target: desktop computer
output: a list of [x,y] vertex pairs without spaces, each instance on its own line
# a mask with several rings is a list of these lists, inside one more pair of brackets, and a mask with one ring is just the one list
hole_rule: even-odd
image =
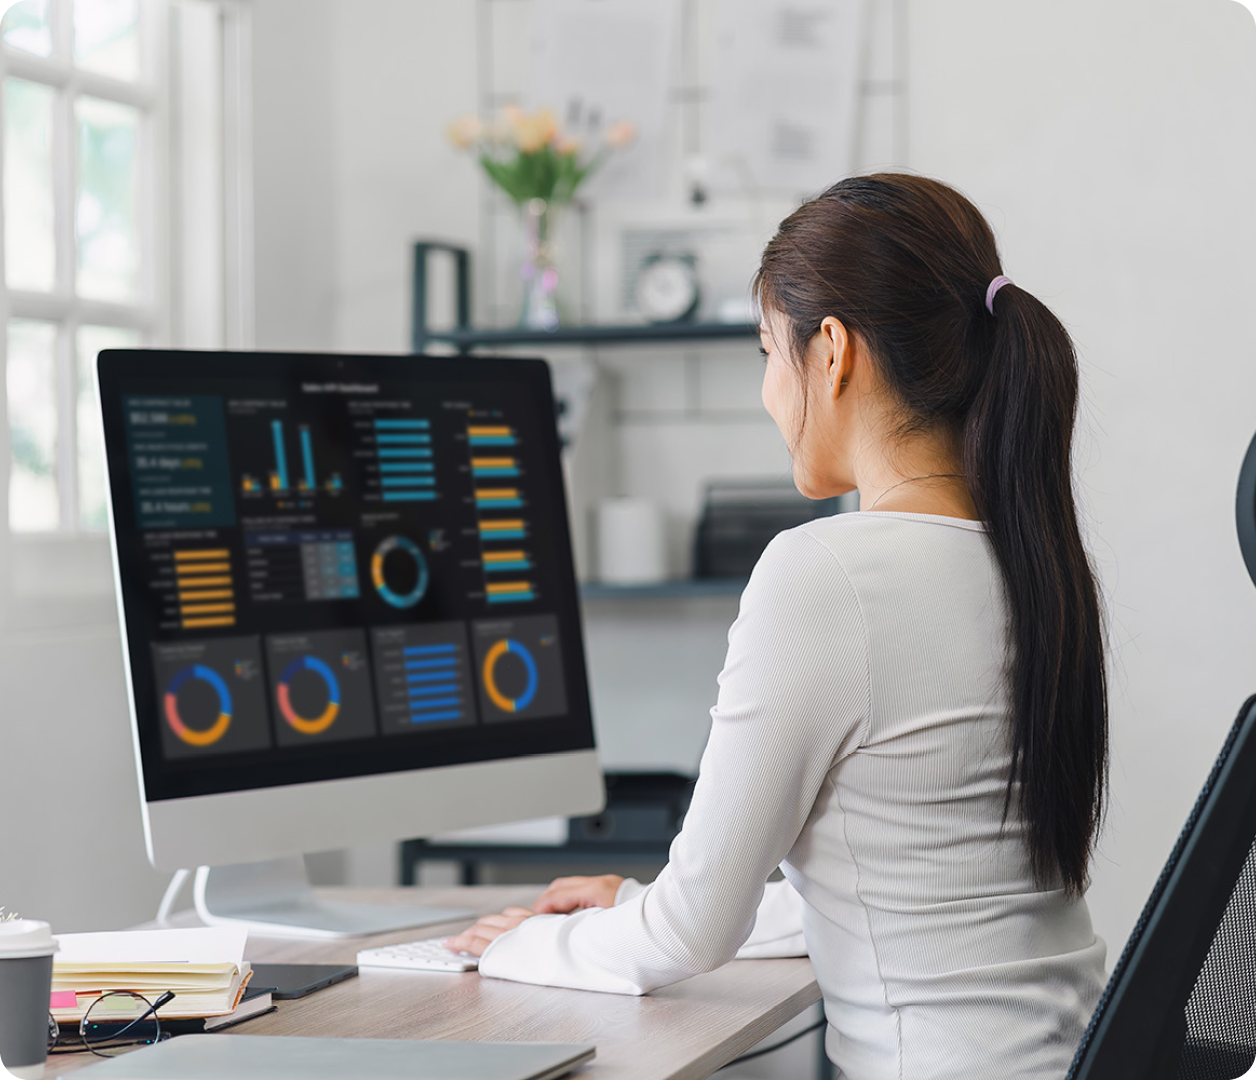
[[320,903],[306,882],[301,853],[548,815],[597,813],[605,798],[593,733],[552,390],[543,360],[109,350],[97,360],[109,484],[111,537],[148,857],[158,869],[197,868],[196,904],[206,921],[241,920],[272,933],[342,936],[445,921],[461,913]]

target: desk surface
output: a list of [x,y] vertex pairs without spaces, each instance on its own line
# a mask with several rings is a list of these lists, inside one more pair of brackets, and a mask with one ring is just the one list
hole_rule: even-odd
[[[809,960],[743,960],[639,998],[519,984],[470,975],[366,969],[358,976],[299,1000],[278,1002],[279,1010],[230,1029],[247,1034],[432,1039],[586,1042],[597,1046],[597,1058],[579,1076],[592,1080],[700,1080],[738,1056],[820,998]],[[257,962],[354,962],[358,948],[451,933],[466,923],[457,923],[339,941],[314,941],[250,936],[246,957]],[[489,886],[435,889],[323,890],[329,898],[462,907],[485,913],[535,900],[537,886]],[[70,1073],[90,1063],[85,1054],[50,1058],[48,1077]],[[179,925],[195,925],[195,917],[185,912],[171,921]]]

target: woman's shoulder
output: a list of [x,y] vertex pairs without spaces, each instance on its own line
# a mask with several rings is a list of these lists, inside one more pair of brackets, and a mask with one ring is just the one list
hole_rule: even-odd
[[764,551],[754,575],[771,579],[777,585],[803,578],[814,584],[831,575],[856,585],[866,574],[882,578],[903,566],[921,563],[951,565],[989,562],[990,552],[983,522],[923,514],[862,511],[819,518],[778,534]]
[[984,551],[987,545],[984,522],[930,514],[899,512],[855,511],[819,518],[787,531],[782,536],[796,534],[824,548],[840,561],[857,558],[861,553],[869,552],[882,555],[888,550],[933,550],[948,549]]

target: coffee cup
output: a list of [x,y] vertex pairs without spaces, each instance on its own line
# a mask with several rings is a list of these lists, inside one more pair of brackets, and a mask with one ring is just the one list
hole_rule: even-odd
[[30,919],[17,919],[0,923],[0,1065],[19,1080],[37,1080],[44,1075],[49,1029],[48,1021],[53,959],[57,946],[47,922]]

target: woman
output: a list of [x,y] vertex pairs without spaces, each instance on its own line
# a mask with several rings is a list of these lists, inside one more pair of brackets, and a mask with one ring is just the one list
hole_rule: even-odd
[[[791,448],[795,484],[812,499],[859,489],[860,512],[822,519],[781,534],[765,550],[742,597],[690,812],[663,871],[650,886],[617,878],[559,879],[534,906],[489,917],[448,943],[481,955],[484,976],[640,994],[743,956],[787,955],[804,940],[826,1000],[828,1053],[848,1080],[1062,1078],[1104,983],[1103,955],[1082,900],[1106,782],[1107,728],[1102,630],[1095,583],[1079,534],[1070,482],[1070,448],[1077,392],[1077,363],[1066,331],[1044,305],[1003,277],[992,232],[978,211],[954,190],[932,179],[885,173],[843,180],[787,218],[765,250],[754,288],[762,309],[763,401]],[[779,863],[786,882],[763,886]]]

